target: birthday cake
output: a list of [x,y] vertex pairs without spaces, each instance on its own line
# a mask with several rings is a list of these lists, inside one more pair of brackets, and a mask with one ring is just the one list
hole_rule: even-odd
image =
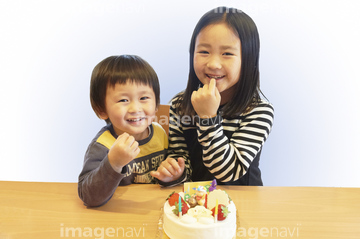
[[216,188],[216,181],[209,182],[185,183],[184,186],[184,192],[172,193],[167,199],[164,205],[163,228],[166,235],[167,236],[172,239],[199,239],[203,238],[210,239],[228,239],[235,238],[236,232],[236,209],[235,205],[226,192]]

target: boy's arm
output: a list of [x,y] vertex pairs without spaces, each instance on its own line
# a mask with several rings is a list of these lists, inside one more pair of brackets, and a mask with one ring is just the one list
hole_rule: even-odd
[[78,193],[80,198],[86,206],[100,206],[104,204],[111,198],[119,184],[125,175],[117,173],[112,167],[109,162],[107,155],[108,149],[100,144],[93,142],[89,147],[88,151],[86,152],[84,164],[82,172],[79,176],[78,187]]
[[166,158],[166,160],[164,160],[156,171],[151,172],[152,176],[158,179],[158,183],[163,187],[174,186],[179,184],[185,182],[187,178],[187,174],[185,168],[185,162],[183,158],[178,158],[178,160],[176,160],[172,158]]

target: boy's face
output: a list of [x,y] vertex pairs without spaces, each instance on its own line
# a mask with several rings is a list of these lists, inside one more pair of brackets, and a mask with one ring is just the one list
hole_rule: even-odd
[[147,127],[151,124],[155,116],[156,108],[156,103],[155,94],[152,88],[146,85],[133,83],[129,81],[125,84],[121,84],[117,83],[114,87],[108,86],[105,101],[106,112],[100,114],[101,118],[105,120],[109,118],[117,135],[120,135],[125,132],[133,136],[137,140],[145,139],[148,135]]

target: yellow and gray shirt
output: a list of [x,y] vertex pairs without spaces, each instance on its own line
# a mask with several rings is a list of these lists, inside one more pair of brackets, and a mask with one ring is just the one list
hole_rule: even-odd
[[138,142],[139,144],[140,152],[137,157],[125,166],[120,174],[114,171],[110,164],[107,156],[109,150],[115,141],[117,137],[111,124],[103,127],[89,145],[85,155],[83,169],[79,176],[78,189],[79,196],[87,206],[99,206],[107,202],[112,196],[118,185],[128,185],[134,183],[157,183],[157,180],[150,175],[150,172],[157,169],[161,162],[165,159],[168,146],[168,140],[167,135],[163,128],[158,123],[153,123],[149,126],[150,132],[148,137]]

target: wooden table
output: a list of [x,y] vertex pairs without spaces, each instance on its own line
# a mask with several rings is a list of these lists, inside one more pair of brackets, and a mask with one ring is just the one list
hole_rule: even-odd
[[[12,182],[0,181],[0,239],[19,239],[44,238],[48,239],[61,238],[156,238],[158,231],[158,223],[165,198],[173,191],[179,191],[183,188],[179,186],[172,188],[161,188],[157,185],[132,185],[118,188],[110,201],[102,207],[94,208],[86,208],[77,196],[77,183],[48,183],[26,182]],[[239,223],[237,233],[237,238],[360,238],[360,188],[289,187],[217,186],[227,191],[237,206]]]

